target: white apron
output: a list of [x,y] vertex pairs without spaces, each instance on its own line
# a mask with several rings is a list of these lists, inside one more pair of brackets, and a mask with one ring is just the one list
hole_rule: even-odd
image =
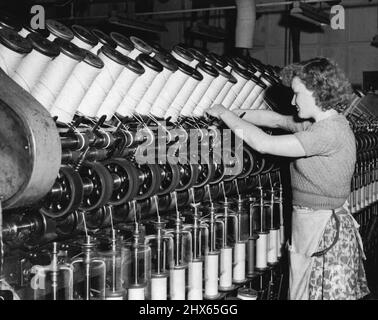
[[[290,300],[309,300],[309,283],[314,260],[312,256],[317,250],[327,224],[332,215],[332,210],[313,210],[305,208],[293,207],[292,224],[292,246],[288,245],[290,262],[289,295]],[[359,225],[352,216],[356,231],[356,235],[360,248],[363,253],[362,241],[358,229]],[[335,209],[335,213],[343,210],[350,215],[347,202],[342,208]]]

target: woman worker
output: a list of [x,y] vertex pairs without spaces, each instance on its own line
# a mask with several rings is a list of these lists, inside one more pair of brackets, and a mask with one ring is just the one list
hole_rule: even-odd
[[[283,84],[292,88],[294,95],[291,103],[297,108],[298,117],[305,121],[298,122],[291,116],[284,116],[269,110],[247,110],[237,109],[230,111],[221,105],[215,105],[206,112],[221,119],[233,130],[242,129],[244,141],[258,152],[293,158],[290,167],[293,201],[292,234],[289,250],[290,265],[289,298],[295,300],[340,299],[360,299],[369,293],[362,259],[365,259],[357,223],[349,212],[346,201],[350,193],[351,179],[355,168],[356,156],[355,138],[347,120],[341,113],[348,107],[352,91],[351,86],[344,74],[335,63],[325,58],[317,58],[286,66],[282,72]],[[271,136],[261,130],[258,126],[285,129],[293,134]],[[242,119],[238,116],[246,112]]]

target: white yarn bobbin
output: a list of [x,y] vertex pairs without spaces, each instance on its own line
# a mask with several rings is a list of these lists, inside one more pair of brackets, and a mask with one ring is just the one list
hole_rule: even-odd
[[137,61],[144,67],[145,71],[140,77],[139,76],[128,91],[121,103],[115,112],[123,117],[130,116],[136,111],[135,109],[138,104],[141,100],[144,94],[145,94],[155,78],[163,69],[162,65],[155,59],[145,54],[138,55]]
[[196,108],[194,109],[193,114],[197,116],[202,116],[205,110],[209,108],[213,105],[216,98],[227,83],[231,76],[232,75],[223,69],[216,67],[217,71],[219,72],[219,76],[216,78],[214,80],[209,87],[199,102]]
[[244,242],[236,242],[234,248],[234,255],[233,276],[233,281],[237,283],[238,283],[242,282],[246,280],[246,249],[246,243]]
[[31,94],[48,110],[49,110],[75,67],[85,56],[85,52],[72,43],[57,39],[55,43],[59,45],[61,52],[61,54],[48,64],[46,68],[41,75],[33,88],[32,87]]
[[179,45],[175,45],[177,46],[174,46],[171,52],[171,55],[176,59],[186,64],[191,65],[189,64],[193,61],[193,57],[190,51]]
[[128,300],[145,300],[145,288],[143,287],[130,287],[128,290]]
[[185,300],[185,273],[186,269],[183,267],[181,268],[175,268],[170,270],[170,300]]
[[59,122],[67,123],[71,122],[82,99],[93,82],[104,66],[103,60],[87,50],[85,59],[77,65],[63,87],[50,110],[51,117],[57,116]]
[[255,86],[256,86],[256,82],[251,79],[247,81],[247,82],[239,93],[229,109],[231,110],[239,108],[242,106]]
[[191,76],[187,80],[172,102],[167,111],[164,117],[166,119],[170,117],[172,122],[176,122],[179,116],[181,111],[191,95],[199,84],[203,79],[203,75],[197,70],[193,69]]
[[284,245],[285,243],[285,230],[284,225],[280,225],[280,241],[281,245]]
[[264,88],[264,84],[262,82],[258,81],[251,91],[241,107],[241,109],[251,109],[252,106],[255,101],[259,95],[263,92]]
[[132,59],[125,57],[128,62],[126,63],[125,67],[120,74],[104,100],[101,105],[97,112],[96,117],[99,118],[104,115],[106,116],[106,120],[110,120],[114,114],[116,110],[137,78],[145,72],[145,69],[139,63]]
[[219,284],[219,288],[220,290],[229,289],[232,287],[232,261],[233,263],[232,254],[232,249],[231,247],[229,248],[222,248],[220,251],[220,265]]
[[190,66],[194,68],[201,62],[205,62],[206,59],[204,54],[200,51],[198,49],[192,48],[191,48],[186,49],[190,52],[193,58],[193,60],[189,63],[189,67]]
[[268,249],[267,262],[271,264],[277,263],[278,261],[278,249],[277,245],[279,234],[279,229],[273,229],[269,230],[269,245]]
[[171,76],[166,83],[150,109],[150,113],[157,117],[161,118],[164,117],[172,102],[176,97],[184,85],[184,84],[190,77],[194,69],[181,62],[177,62],[178,70],[173,74]]
[[10,77],[12,77],[15,71],[21,62],[24,57],[32,51],[32,46],[29,40],[22,37],[16,32],[10,29],[3,28],[5,29],[0,29],[0,68]]
[[41,36],[35,33],[30,33],[28,38],[31,43],[33,48],[32,52],[25,56],[22,60],[18,67],[15,71],[12,77],[14,81],[20,85],[26,91],[30,92],[35,85],[49,63],[56,57],[60,54],[60,50],[57,46]]
[[148,114],[151,108],[157,97],[160,93],[162,89],[169,79],[172,74],[176,71],[178,67],[174,60],[170,57],[157,54],[155,58],[163,67],[163,71],[158,74],[153,81],[151,85],[143,96],[139,103],[135,108],[135,112],[144,115]]
[[234,69],[233,67],[231,74],[237,79],[237,83],[233,86],[232,86],[230,90],[227,94],[222,102],[222,105],[227,108],[230,108],[232,104],[244,86],[250,78],[250,74],[246,71],[236,67]]
[[156,276],[152,275],[151,282],[151,300],[167,300],[167,290],[168,280],[167,276]]
[[265,90],[261,91],[259,95],[258,95],[256,99],[253,103],[250,109],[255,110],[259,109],[259,108],[261,105],[264,99],[265,94]]
[[72,41],[74,37],[73,33],[68,27],[61,23],[55,20],[49,19],[47,20],[46,21],[46,27],[50,33],[49,37],[47,39],[51,41],[53,41],[57,39],[58,38],[68,41]]
[[263,269],[267,268],[267,255],[269,236],[268,232],[258,232],[258,238],[256,241],[256,268],[259,269]]
[[109,92],[113,86],[116,80],[121,73],[128,61],[125,57],[110,47],[105,46],[101,48],[98,56],[101,58],[104,63],[104,67],[95,79],[92,84],[89,88],[81,101],[77,110],[78,113],[88,117],[95,117],[101,105]]
[[230,74],[231,75],[230,78],[223,88],[220,92],[215,99],[213,104],[221,104],[224,99],[228,93],[231,89],[231,87],[237,83],[237,81],[235,77]]
[[198,65],[197,70],[203,75],[203,79],[197,86],[191,95],[181,111],[181,115],[185,116],[189,116],[193,114],[194,109],[195,109],[205,93],[208,89],[215,78],[219,76],[218,71],[213,67],[206,64],[202,63]]
[[72,28],[72,32],[73,30],[74,37],[71,42],[78,46],[79,47],[86,50],[90,50],[99,43],[96,37],[88,30],[82,26],[78,25],[73,25]]
[[218,296],[218,278],[219,258],[219,254],[214,252],[215,253],[209,253],[209,254],[205,256],[205,297],[213,298],[214,297]]
[[93,29],[91,32],[97,39],[98,42],[96,46],[93,47],[90,51],[95,54],[98,55],[100,50],[103,46],[107,46],[112,48],[115,49],[116,47],[116,43],[111,39],[112,38],[100,30],[98,29]]
[[134,48],[134,46],[130,39],[127,37],[117,32],[111,32],[110,35],[111,38],[116,44],[117,45],[115,49],[121,53],[126,56],[128,56]]
[[134,46],[134,49],[129,53],[128,57],[133,58],[131,59],[136,59],[139,55],[143,53],[148,55],[152,53],[153,51],[152,47],[144,41],[139,38],[135,37],[136,36],[131,36],[130,39]]
[[276,238],[277,238],[277,245],[276,243],[277,249],[277,257],[280,258],[282,257],[282,253],[281,238],[281,231],[279,227],[278,232],[278,234]]
[[191,261],[193,262],[189,262],[188,289],[188,300],[202,300],[203,298],[202,282],[203,280],[203,262],[201,261]]

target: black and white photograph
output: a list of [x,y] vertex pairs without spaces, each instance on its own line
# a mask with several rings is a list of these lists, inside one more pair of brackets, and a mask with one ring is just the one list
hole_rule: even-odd
[[129,319],[174,319],[206,317],[229,319],[246,319],[253,308],[264,301],[264,310],[281,311],[268,301],[378,300],[378,0],[0,0],[0,300],[49,301],[127,300],[117,304]]

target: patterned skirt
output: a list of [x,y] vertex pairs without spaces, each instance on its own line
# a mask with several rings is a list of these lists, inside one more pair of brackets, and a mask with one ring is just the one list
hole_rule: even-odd
[[[315,257],[310,279],[309,292],[309,300],[356,300],[362,298],[370,293],[367,283],[365,272],[363,264],[364,254],[357,235],[358,231],[354,225],[354,221],[351,215],[343,214],[339,214],[340,225],[339,238],[335,245],[324,255],[319,257]],[[326,227],[322,238],[319,244],[318,251],[328,248],[332,243],[336,235],[336,219],[332,216]]]

